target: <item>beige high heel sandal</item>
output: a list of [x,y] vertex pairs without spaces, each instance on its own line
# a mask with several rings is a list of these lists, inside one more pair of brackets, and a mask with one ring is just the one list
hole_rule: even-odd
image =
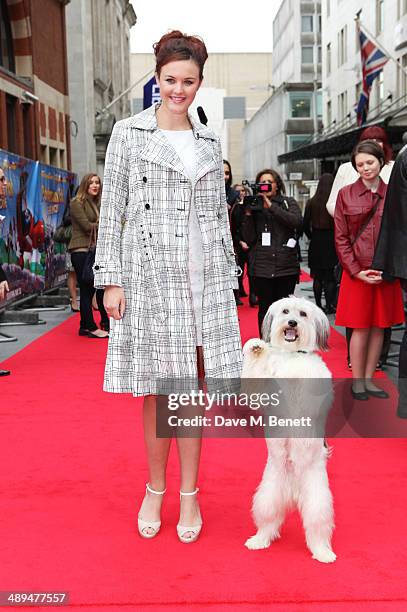
[[[159,533],[161,525],[161,520],[157,521],[146,521],[138,517],[138,529],[139,533],[143,538],[150,539],[154,537]],[[165,495],[166,489],[162,491],[156,491],[150,487],[149,483],[146,483],[146,491],[153,494],[158,495]],[[153,530],[153,533],[144,533],[148,529]]]
[[[191,543],[195,542],[198,538],[200,534],[202,527],[202,519],[199,525],[192,526],[188,527],[180,524],[177,525],[177,532],[179,540],[183,543]],[[182,496],[190,496],[195,495],[199,492],[199,488],[197,488],[192,492],[187,492],[187,493],[180,491],[180,500]],[[186,534],[191,532],[193,533],[192,537],[185,537]]]

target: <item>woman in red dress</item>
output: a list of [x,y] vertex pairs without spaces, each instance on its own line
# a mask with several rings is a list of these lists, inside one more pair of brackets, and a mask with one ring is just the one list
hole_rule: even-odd
[[384,329],[404,321],[404,314],[401,287],[399,281],[389,282],[383,280],[381,271],[370,269],[380,228],[387,185],[378,177],[385,162],[383,150],[376,142],[367,140],[359,143],[353,150],[351,161],[353,166],[359,174],[359,178],[355,183],[345,186],[339,191],[335,210],[335,241],[337,252],[343,271],[339,294],[336,319],[336,325],[354,328],[350,346],[350,353],[353,377],[352,394],[355,399],[368,400],[369,396],[387,398],[388,394],[373,383],[372,379],[382,346]]

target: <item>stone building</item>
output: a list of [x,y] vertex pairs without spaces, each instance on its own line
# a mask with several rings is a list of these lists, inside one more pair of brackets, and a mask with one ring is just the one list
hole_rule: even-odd
[[362,69],[359,38],[356,17],[369,38],[391,57],[372,85],[366,125],[379,125],[385,128],[395,153],[402,146],[403,134],[407,128],[407,0],[325,0],[322,4],[322,38],[323,130],[314,141],[280,157],[287,163],[303,163],[303,160],[317,159],[322,172],[335,172],[339,163],[348,159],[363,127],[357,124],[356,108],[360,97],[362,84]]
[[65,24],[65,6],[70,0],[0,0],[0,147],[5,150],[61,168],[70,168],[70,136]]
[[76,0],[67,7],[67,35],[70,106],[72,125],[72,169],[81,176],[90,171],[97,171],[99,175],[103,175],[106,148],[115,122],[130,115],[129,97],[120,95],[129,87],[130,71],[130,29],[136,22],[136,17],[133,7],[128,0]]
[[273,22],[273,67],[272,94],[247,125],[244,131],[244,148],[245,152],[244,167],[246,174],[253,176],[261,168],[271,166],[281,171],[285,176],[290,192],[296,195],[302,180],[308,180],[313,178],[316,171],[313,162],[281,164],[278,159],[280,155],[293,150],[309,141],[322,128],[321,55],[321,2],[308,0],[283,0]]

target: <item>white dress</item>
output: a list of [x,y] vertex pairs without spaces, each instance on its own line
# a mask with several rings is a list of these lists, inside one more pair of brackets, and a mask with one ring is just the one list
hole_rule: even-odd
[[[193,200],[190,207],[189,222],[189,274],[196,330],[197,342],[197,346],[202,346],[202,302],[204,283],[204,257],[201,233],[195,207]],[[173,130],[161,130],[173,147],[181,160],[192,183],[195,183],[196,173],[196,163],[195,140],[192,129],[179,131]]]

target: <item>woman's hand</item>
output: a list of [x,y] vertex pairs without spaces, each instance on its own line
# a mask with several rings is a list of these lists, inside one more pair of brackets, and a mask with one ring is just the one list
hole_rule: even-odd
[[369,284],[380,284],[382,281],[382,273],[383,272],[375,270],[370,269],[366,270],[363,270],[359,272],[359,273],[355,275],[355,278],[359,278],[358,279]]
[[104,298],[103,300],[104,306],[109,317],[111,317],[116,320],[120,320],[123,316],[125,311],[125,298],[123,288],[116,286],[107,286],[104,291]]
[[268,209],[270,209],[272,205],[272,203],[270,199],[268,198],[266,194],[261,194],[263,198],[263,208]]
[[247,243],[243,241],[240,241],[239,243],[243,250],[245,251],[249,250],[249,247]]

